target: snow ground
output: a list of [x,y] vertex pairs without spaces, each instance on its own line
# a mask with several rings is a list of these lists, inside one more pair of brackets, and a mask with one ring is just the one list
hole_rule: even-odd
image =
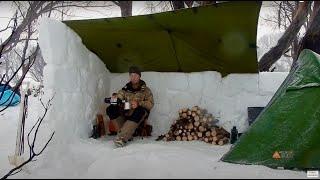
[[[97,140],[93,139],[81,139],[68,145],[63,153],[56,157],[51,154],[53,147],[49,146],[47,150],[37,158],[37,162],[32,162],[28,165],[29,173],[23,171],[9,178],[135,178],[183,178],[187,179],[200,178],[300,178],[307,178],[306,173],[301,171],[277,170],[262,166],[248,165],[240,165],[221,162],[219,160],[229,149],[231,145],[220,146],[216,146],[197,141],[189,142],[171,142],[155,141],[156,137],[152,137],[147,139],[141,139],[137,138],[127,146],[123,148],[115,149],[112,143],[112,137],[105,137]],[[19,106],[7,109],[0,117],[0,178],[12,168],[9,164],[7,156],[14,153]],[[40,108],[37,98],[30,98],[29,111],[26,128],[27,133],[38,115],[33,113],[32,108]],[[46,123],[45,121],[40,133],[48,134]],[[46,141],[48,135],[39,137],[40,144]]]

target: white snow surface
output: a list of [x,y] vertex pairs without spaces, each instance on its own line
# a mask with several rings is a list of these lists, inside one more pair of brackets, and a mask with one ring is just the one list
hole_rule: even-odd
[[[65,145],[63,152],[51,143],[45,151],[36,159],[38,160],[27,165],[29,172],[24,170],[17,174],[8,178],[28,179],[33,178],[125,178],[142,179],[151,178],[182,178],[189,179],[198,178],[203,179],[208,178],[212,179],[219,178],[288,178],[292,179],[307,178],[305,172],[301,171],[279,170],[262,166],[250,165],[241,165],[222,162],[219,159],[230,149],[231,145],[219,146],[212,145],[197,141],[187,142],[171,142],[155,141],[156,137],[152,137],[143,139],[137,138],[126,147],[117,149],[113,146],[112,137],[107,136],[96,140],[94,139],[85,139],[80,138],[70,143]],[[19,110],[19,105],[8,109],[0,119],[1,128],[0,133],[0,177],[13,168],[8,161],[7,156],[13,154],[15,146],[16,127],[18,119],[17,115]],[[41,109],[41,106],[37,98],[29,98],[30,113],[27,119],[26,130],[28,133],[39,114],[35,113],[37,109]],[[37,142],[39,149],[45,143],[51,133],[47,121],[44,121]],[[28,151],[25,151],[24,157],[28,158]],[[52,153],[56,151],[60,151],[60,153]],[[53,141],[59,140],[54,137]]]
[[[101,113],[105,116],[105,106],[103,99],[123,86],[128,80],[128,73],[110,73],[102,61],[82,44],[80,37],[63,23],[53,20],[43,20],[40,26],[39,44],[47,64],[44,70],[44,92],[43,101],[45,102],[54,95],[54,99],[39,133],[37,147],[41,148],[53,131],[55,132],[54,138],[48,147],[36,162],[32,162],[28,166],[30,172],[22,171],[13,178],[305,178],[306,174],[302,172],[271,169],[263,166],[236,165],[218,161],[229,150],[230,145],[220,147],[199,142],[161,142],[155,141],[157,136],[168,131],[171,124],[177,116],[177,110],[183,107],[190,107],[197,105],[206,109],[220,120],[220,125],[229,131],[233,125],[237,125],[240,132],[246,131],[248,127],[247,116],[247,106],[265,106],[286,77],[287,73],[271,74],[266,73],[254,74],[231,74],[222,78],[219,72],[183,73],[170,73],[142,72],[142,78],[151,89],[154,95],[155,105],[150,114],[149,121],[154,127],[153,137],[146,139],[134,141],[124,148],[115,149],[112,143],[112,137],[104,137],[98,140],[88,138],[91,132],[92,125],[97,113]],[[8,163],[7,156],[14,153],[19,107],[10,107],[0,119],[0,176],[11,168]],[[36,98],[30,98],[30,114],[27,120],[26,133],[43,112],[41,105]]]

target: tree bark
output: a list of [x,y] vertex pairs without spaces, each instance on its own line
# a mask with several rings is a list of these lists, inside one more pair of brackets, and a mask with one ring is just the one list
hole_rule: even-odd
[[171,1],[172,5],[173,5],[173,9],[175,10],[184,8],[184,1]]
[[[319,54],[320,54],[320,12],[320,2],[316,1],[314,3],[313,13],[312,11],[309,27],[307,30],[305,35],[300,43],[299,47],[298,54],[304,49],[309,49]],[[294,62],[298,59],[296,58]]]
[[297,12],[291,23],[282,36],[278,41],[276,46],[272,48],[266,53],[263,55],[259,62],[259,70],[262,71],[269,71],[269,69],[286,51],[290,46],[290,45],[295,38],[301,27],[305,22],[307,18],[309,6],[311,6],[311,2],[307,1],[303,1],[305,2],[299,2],[299,4]]
[[184,1],[187,6],[187,7],[191,8],[193,4],[194,1]]
[[121,16],[124,17],[132,16],[132,1],[119,1],[119,6],[121,10]]

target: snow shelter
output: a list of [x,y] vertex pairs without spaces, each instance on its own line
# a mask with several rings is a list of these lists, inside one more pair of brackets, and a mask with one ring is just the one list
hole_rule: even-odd
[[56,131],[55,140],[66,143],[71,142],[76,138],[88,138],[92,128],[92,122],[98,113],[103,114],[106,120],[104,99],[123,87],[128,80],[128,66],[137,65],[143,70],[142,78],[153,92],[155,104],[148,119],[153,127],[153,136],[165,133],[178,115],[178,110],[184,107],[192,107],[196,105],[207,110],[219,119],[219,125],[229,130],[236,125],[240,133],[244,132],[248,127],[247,107],[254,106],[265,107],[288,73],[258,73],[257,65],[256,38],[258,20],[261,2],[225,2],[212,5],[139,16],[67,21],[62,22],[45,18],[40,24],[39,33],[39,42],[43,57],[47,64],[44,69],[44,82],[45,97],[49,98],[54,94],[52,105],[47,116],[52,128]]
[[[319,141],[320,137],[320,108],[319,104],[320,100],[320,55],[308,49],[304,49],[300,54],[297,63],[285,80],[272,99],[257,118],[250,129],[246,132],[230,151],[223,157],[223,161],[242,164],[249,164],[270,166],[274,168],[281,167],[292,169],[296,168],[301,169],[320,169],[320,145]],[[278,152],[278,156],[274,155]]]

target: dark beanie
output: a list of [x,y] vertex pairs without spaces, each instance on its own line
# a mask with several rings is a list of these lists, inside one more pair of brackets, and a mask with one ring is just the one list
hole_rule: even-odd
[[141,76],[141,70],[136,66],[131,66],[129,69],[129,74],[134,73],[139,74],[140,78]]

